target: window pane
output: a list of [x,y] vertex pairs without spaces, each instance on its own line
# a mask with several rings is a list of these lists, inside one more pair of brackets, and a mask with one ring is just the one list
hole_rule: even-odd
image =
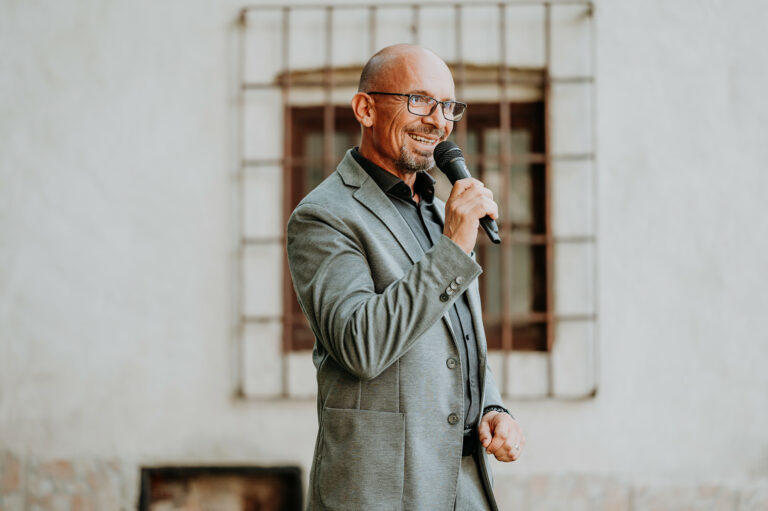
[[[524,163],[512,163],[510,167],[509,182],[509,195],[510,199],[506,209],[508,213],[505,217],[512,225],[515,230],[530,233],[533,224],[532,201],[533,183],[531,177],[532,168],[530,164]],[[531,150],[531,135],[527,130],[512,130],[510,134],[510,152],[511,156],[529,154]]]
[[511,249],[511,282],[507,289],[513,315],[522,315],[537,312],[546,312],[547,301],[546,296],[546,274],[545,270],[546,260],[546,248],[542,245],[514,245]]
[[307,134],[305,141],[304,155],[306,163],[304,173],[304,196],[316,187],[324,178],[323,156],[324,138],[322,132],[312,132]]
[[[326,168],[324,157],[324,135],[322,131],[308,132],[305,138],[304,153],[305,162],[304,171],[304,196],[323,181],[323,179],[335,169],[333,168]],[[333,159],[334,163],[340,161],[349,147],[357,146],[357,134],[346,132],[334,132],[333,139],[334,152]]]

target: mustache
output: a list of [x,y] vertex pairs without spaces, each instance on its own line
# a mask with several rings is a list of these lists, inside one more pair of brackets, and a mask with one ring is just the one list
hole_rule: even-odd
[[412,127],[406,128],[406,132],[435,136],[441,139],[445,137],[445,130],[427,126],[420,125]]

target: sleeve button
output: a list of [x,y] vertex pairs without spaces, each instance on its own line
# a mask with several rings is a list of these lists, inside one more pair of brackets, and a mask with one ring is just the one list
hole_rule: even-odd
[[449,296],[445,293],[442,293],[439,298],[442,302],[446,302],[449,300]]
[[462,276],[458,276],[455,278],[455,282],[459,285],[460,285],[464,282],[464,278]]

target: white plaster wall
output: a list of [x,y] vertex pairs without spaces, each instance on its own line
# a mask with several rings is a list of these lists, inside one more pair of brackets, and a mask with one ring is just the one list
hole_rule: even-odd
[[[315,433],[314,402],[245,402],[234,400],[234,291],[236,131],[237,111],[235,21],[240,2],[176,1],[159,2],[2,2],[0,17],[0,446],[48,457],[112,456],[135,463],[298,463],[308,469]],[[633,481],[735,481],[768,477],[767,335],[764,328],[768,219],[765,210],[768,115],[768,57],[765,30],[768,8],[763,2],[633,1],[597,3],[597,129],[598,197],[599,393],[595,399],[575,402],[529,401],[509,404],[527,432],[526,455],[516,464],[495,466],[500,475],[574,472],[615,475]]]
[[313,447],[314,407],[294,404],[256,405],[234,401],[234,288],[236,132],[235,23],[239,2],[71,2],[3,2],[0,6],[0,169],[0,326],[0,444],[50,457],[110,456],[142,462],[254,462],[309,463]]

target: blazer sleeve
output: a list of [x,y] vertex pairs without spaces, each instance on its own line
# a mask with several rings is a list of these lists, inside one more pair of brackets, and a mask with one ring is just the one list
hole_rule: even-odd
[[484,415],[485,408],[489,406],[497,406],[509,410],[504,404],[489,365],[486,363],[484,385],[484,394],[483,409],[480,415]]
[[[298,300],[318,340],[338,364],[357,377],[366,380],[374,378],[405,354],[421,335],[434,325],[483,269],[450,239],[443,235],[431,249],[399,279],[379,293],[375,292],[374,281],[365,254],[365,247],[345,222],[318,204],[302,203],[292,214],[287,226],[287,247],[289,266]],[[440,295],[454,281],[460,285],[450,297]]]

